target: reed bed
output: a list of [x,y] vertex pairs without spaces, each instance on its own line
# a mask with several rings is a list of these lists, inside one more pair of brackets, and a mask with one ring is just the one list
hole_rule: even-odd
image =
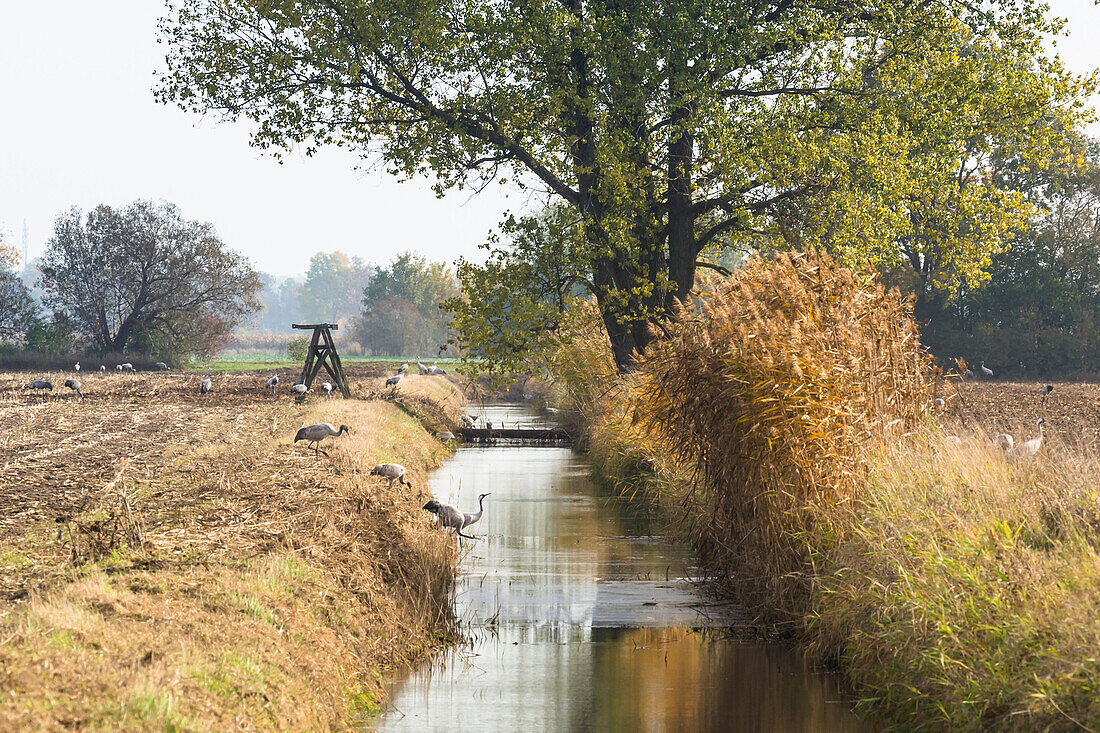
[[[872,274],[845,270],[821,253],[796,253],[752,260],[744,270],[705,289],[676,312],[671,335],[642,356],[638,373],[620,378],[608,366],[604,336],[591,316],[564,335],[558,359],[558,397],[579,416],[596,469],[612,484],[653,500],[672,518],[719,581],[717,589],[745,603],[765,628],[796,637],[817,661],[843,669],[868,714],[904,727],[958,730],[1100,730],[1100,561],[1100,460],[1091,427],[1074,440],[1051,434],[1038,457],[1010,461],[982,430],[1033,429],[1038,394],[1024,407],[1004,413],[994,385],[971,386],[945,382],[922,349],[907,300],[883,290]],[[1067,405],[1047,403],[1048,416],[1078,414]],[[993,419],[973,411],[985,404],[997,406]],[[1086,388],[1064,385],[1066,400]],[[1012,393],[1026,396],[1035,389],[1012,385]],[[947,398],[947,410],[934,410],[939,396]]]

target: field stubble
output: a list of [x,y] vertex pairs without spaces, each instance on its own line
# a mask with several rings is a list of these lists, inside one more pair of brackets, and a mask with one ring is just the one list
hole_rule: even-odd
[[[313,396],[299,405],[285,391],[296,375],[287,369],[276,395],[262,386],[269,373],[213,375],[214,391],[200,396],[196,374],[83,374],[85,401],[61,386],[66,375],[54,374],[52,394],[20,390],[28,375],[0,375],[0,680],[0,727],[58,728],[73,725],[173,728],[340,727],[352,712],[375,705],[381,686],[371,670],[385,669],[433,648],[446,625],[456,551],[421,512],[426,473],[448,454],[421,423],[445,426],[461,404],[461,393],[446,380],[412,377],[385,400],[380,377],[350,374],[360,400]],[[297,427],[322,420],[352,426],[352,434],[326,441],[329,459],[290,443]],[[405,463],[415,486],[387,488],[368,474],[374,463],[388,460]]]

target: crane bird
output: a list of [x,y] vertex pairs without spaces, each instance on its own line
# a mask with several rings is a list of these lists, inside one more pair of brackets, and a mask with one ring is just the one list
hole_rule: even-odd
[[1040,387],[1041,397],[1041,405],[1044,405],[1047,398],[1054,388],[1052,384],[1047,384]]
[[392,386],[396,387],[402,380],[404,376],[404,372],[399,372],[399,373],[387,379],[385,383],[386,387]]
[[984,361],[983,361],[980,366],[981,371],[986,378],[991,378],[995,375],[992,370],[986,367]]
[[76,362],[73,367],[75,372],[80,372],[81,368],[80,362]]
[[404,465],[393,463],[385,463],[377,465],[371,470],[370,475],[375,476],[380,476],[389,480],[388,488],[392,489],[393,484],[396,480],[403,485],[412,487],[412,484],[405,479],[406,471]]
[[200,394],[207,394],[212,388],[212,381],[210,377],[206,377],[200,384]]
[[333,383],[325,381],[327,382],[322,383],[321,387],[323,391],[324,391],[326,395],[331,395],[333,388]]
[[99,370],[99,371],[104,372],[106,371],[106,366],[101,364]]
[[277,374],[271,377],[266,381],[265,386],[272,389],[273,395],[279,382],[279,378]]
[[1009,455],[1015,457],[1027,457],[1034,456],[1041,448],[1043,437],[1043,426],[1045,422],[1045,418],[1039,417],[1036,423],[1037,431],[1037,437],[1015,446],[1009,451]]
[[455,442],[456,438],[454,434],[448,431],[442,431],[437,434],[439,438],[443,443],[451,442]]
[[66,379],[64,385],[66,387],[74,391],[78,394],[81,399],[84,399],[84,396],[81,390],[82,384],[81,382],[75,379]]
[[314,392],[303,383],[298,383],[291,386],[290,391],[291,393],[299,396],[303,396],[309,393]]
[[320,441],[329,436],[339,436],[345,433],[351,434],[350,428],[346,425],[341,425],[338,431],[331,423],[319,423],[301,428],[296,434],[294,439],[294,443],[304,440],[306,440],[308,449],[311,445],[316,453],[319,452],[328,455],[326,451],[319,449],[319,445]]
[[463,427],[468,428],[475,428],[475,422],[473,418],[468,415],[463,414],[460,420]]
[[397,372],[400,374],[404,374],[408,371],[409,367],[409,363],[405,362],[398,368]]
[[1007,433],[997,434],[994,440],[994,445],[1003,450],[1012,450],[1015,444],[1013,436]]
[[464,534],[461,530],[476,523],[483,517],[483,499],[491,493],[484,493],[479,496],[479,511],[475,513],[463,513],[454,506],[432,499],[423,506],[424,509],[437,515],[440,525],[455,530],[459,536],[469,539],[477,539],[473,536]]
[[154,369],[158,371],[167,371],[171,369],[165,362],[156,362],[154,365]]
[[419,361],[416,362],[418,367],[420,375],[425,375],[430,374],[429,368]]
[[428,375],[445,375],[447,371],[433,364],[428,370]]
[[966,378],[972,378],[974,377],[974,373],[971,369],[967,368],[965,374]]
[[46,390],[52,391],[53,387],[52,383],[44,379],[37,379],[23,386],[23,389]]

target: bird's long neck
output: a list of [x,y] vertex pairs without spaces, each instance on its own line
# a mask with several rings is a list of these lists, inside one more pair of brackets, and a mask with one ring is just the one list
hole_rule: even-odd
[[336,436],[339,436],[345,433],[347,429],[347,426],[341,425],[343,426],[340,426],[339,430],[336,434]]

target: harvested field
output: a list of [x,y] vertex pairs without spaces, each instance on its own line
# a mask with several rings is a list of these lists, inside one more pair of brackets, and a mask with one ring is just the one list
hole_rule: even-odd
[[[56,728],[78,725],[148,728],[340,728],[379,697],[377,672],[432,649],[448,621],[448,595],[456,558],[455,548],[421,510],[426,473],[449,454],[430,431],[448,428],[462,403],[462,393],[444,378],[408,377],[397,393],[382,390],[383,378],[349,369],[356,400],[313,394],[299,404],[286,391],[298,374],[286,370],[275,395],[262,384],[271,372],[212,374],[213,391],[201,396],[195,373],[82,374],[84,401],[62,386],[68,374],[0,375],[0,639],[0,728]],[[351,434],[325,441],[326,458],[291,442],[298,427],[320,421],[350,425]],[[406,464],[414,488],[395,486],[392,491],[368,471],[383,460]],[[53,393],[19,389],[37,376],[53,381]]]
[[[1051,443],[1085,447],[1100,445],[1100,384],[1085,382],[1053,382],[985,381],[969,380],[962,385],[959,398],[948,398],[948,410],[943,419],[946,426],[962,435],[979,431],[992,435],[1001,432],[1012,433],[1018,440],[1034,437],[1037,417],[1045,417],[1045,432]],[[1043,406],[1039,390],[1043,384],[1052,384],[1055,388]]]

